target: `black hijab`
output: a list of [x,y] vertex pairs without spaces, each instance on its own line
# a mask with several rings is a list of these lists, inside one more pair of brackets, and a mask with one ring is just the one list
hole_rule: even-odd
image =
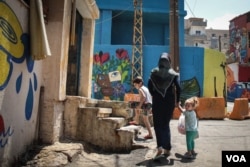
[[150,79],[151,80],[154,87],[156,91],[162,95],[164,97],[168,88],[170,87],[175,77],[179,75],[178,73],[174,71],[171,67],[171,61],[170,56],[169,54],[164,52],[164,53],[161,54],[158,64],[158,67],[152,69]]

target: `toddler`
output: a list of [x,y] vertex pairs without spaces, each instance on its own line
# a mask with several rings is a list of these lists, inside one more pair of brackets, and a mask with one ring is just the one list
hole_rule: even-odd
[[194,150],[195,146],[195,141],[194,141],[197,137],[198,136],[198,132],[197,127],[198,129],[198,124],[195,109],[198,105],[198,98],[196,97],[191,97],[185,101],[184,108],[182,108],[181,104],[179,104],[179,108],[181,112],[185,115],[185,121],[186,135],[186,139],[187,151],[184,155],[185,158],[195,158],[196,153],[195,152]]

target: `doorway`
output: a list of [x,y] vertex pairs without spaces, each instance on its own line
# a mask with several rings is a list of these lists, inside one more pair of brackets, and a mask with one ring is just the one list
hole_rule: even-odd
[[66,90],[66,94],[69,95],[78,96],[79,94],[79,90],[78,92],[80,80],[80,72],[81,66],[80,68],[81,62],[81,55],[82,35],[83,27],[82,25],[83,19],[79,13],[80,12],[76,11],[76,16],[74,36],[75,37],[73,42],[74,44],[73,46],[70,41],[68,56],[68,60],[67,77]]

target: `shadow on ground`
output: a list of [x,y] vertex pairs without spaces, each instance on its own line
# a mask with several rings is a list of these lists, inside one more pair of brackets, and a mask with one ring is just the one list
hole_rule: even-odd
[[145,160],[136,164],[136,166],[154,167],[159,166],[173,166],[175,161],[178,161],[184,163],[190,163],[195,159],[189,159],[185,158],[182,154],[176,153],[175,154],[176,159],[174,158],[167,159],[169,158],[165,156],[163,156],[157,159],[151,159]]

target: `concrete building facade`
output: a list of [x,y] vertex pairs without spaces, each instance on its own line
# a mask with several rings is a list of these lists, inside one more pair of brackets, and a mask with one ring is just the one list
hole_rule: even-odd
[[185,20],[185,46],[194,46],[207,48],[217,50],[221,52],[226,54],[228,52],[229,48],[229,30],[221,30],[215,29],[209,28],[211,29],[206,29],[207,27],[207,21],[202,18],[190,18]]
[[249,12],[243,14],[236,17],[229,21],[230,23],[228,30],[206,29],[206,21],[201,18],[190,18],[185,21],[185,46],[193,46],[212,49],[224,53],[226,57],[227,86],[227,100],[232,102],[236,98],[244,97],[250,99],[250,85],[249,81],[250,77],[249,58],[249,47],[248,45],[250,37],[249,34]]
[[[98,7],[100,8],[100,18],[96,24],[95,42],[93,59],[94,59],[93,67],[92,88],[92,98],[100,99],[123,100],[125,94],[131,92],[131,70],[133,66],[132,60],[133,40],[134,6],[133,1],[97,0]],[[186,13],[183,0],[178,0],[179,46],[179,64],[180,80],[184,89],[190,89],[183,91],[182,97],[185,98],[192,95],[209,97],[214,96],[221,96],[226,97],[225,92],[226,92],[224,66],[219,66],[225,62],[225,55],[218,51],[215,53],[206,48],[196,47],[195,43],[185,47],[186,38],[185,34],[184,19]],[[151,69],[157,66],[159,57],[162,52],[169,52],[170,42],[170,1],[165,1],[161,0],[157,1],[143,0],[143,35],[142,33],[143,43],[142,49],[143,51],[142,62],[144,83],[146,86],[150,73]],[[193,23],[199,28],[199,37],[205,37],[205,30],[206,22],[200,22],[199,19]],[[189,33],[195,33],[195,29],[191,28]],[[215,94],[211,89],[215,89],[220,93]],[[214,82],[214,77],[218,79]],[[209,65],[213,62],[213,66]],[[212,57],[208,55],[213,54]]]
[[[64,103],[68,86],[66,82],[68,73],[68,67],[69,52],[77,52],[78,63],[83,68],[74,68],[73,63],[70,64],[71,69],[77,71],[78,77],[77,81],[80,85],[75,93],[86,97],[90,97],[91,91],[92,63],[92,59],[93,52],[95,21],[99,16],[99,11],[94,0],[76,0],[74,5],[69,0],[55,0],[51,1],[45,0],[31,1],[13,0],[1,1],[0,1],[1,30],[0,41],[1,50],[0,59],[0,144],[0,166],[10,166],[13,161],[17,160],[18,156],[27,149],[28,146],[39,140],[45,143],[52,143],[59,140],[63,132],[62,126],[63,120]],[[34,26],[39,24],[38,28],[44,27],[46,36],[40,37],[39,33],[35,34],[36,42],[32,41],[30,24],[31,10],[35,10],[35,21],[44,20]],[[42,54],[38,61],[36,58],[37,55],[32,53],[32,47],[39,47],[42,51],[45,47],[40,44],[44,42],[48,44],[51,55]],[[75,34],[75,38],[71,38],[71,34]],[[38,3],[32,6],[33,1]],[[76,43],[76,46],[70,42]],[[74,22],[78,24],[71,24]],[[43,19],[43,13],[45,14]]]

